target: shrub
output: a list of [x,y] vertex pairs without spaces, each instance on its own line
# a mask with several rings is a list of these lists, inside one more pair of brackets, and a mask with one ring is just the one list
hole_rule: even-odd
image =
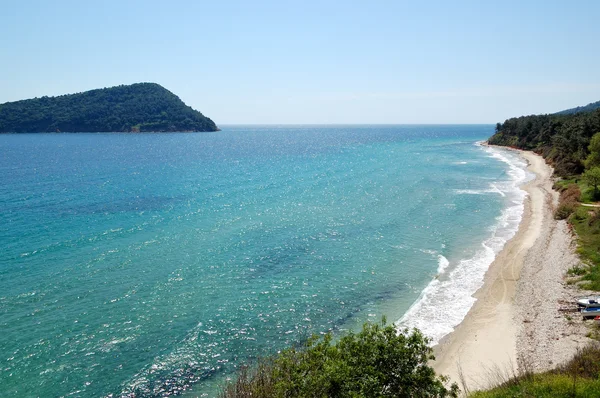
[[579,202],[581,195],[581,191],[578,185],[576,184],[570,184],[561,192],[560,197],[560,201],[565,202]]
[[555,372],[583,378],[591,378],[596,379],[600,377],[600,345],[592,343],[583,348],[579,349],[572,359],[565,364],[557,368]]
[[590,210],[588,214],[589,215],[588,220],[588,226],[592,226],[597,225],[599,220],[600,220],[600,211],[597,209],[592,209],[594,210]]
[[600,192],[599,188],[600,184],[600,167],[595,167],[584,172],[582,178],[589,186],[593,188],[593,193],[592,195],[594,200],[600,199]]
[[557,208],[554,213],[554,218],[558,220],[568,219],[567,218],[574,212],[578,205],[577,203],[573,202],[560,202]]
[[567,219],[575,211],[578,206],[581,195],[580,188],[575,184],[570,184],[565,188],[561,189],[559,204],[554,214],[555,219],[560,219],[558,220]]
[[427,362],[433,358],[428,339],[417,330],[400,332],[393,326],[385,326],[385,318],[381,324],[365,324],[359,334],[351,333],[344,336],[336,343],[332,343],[332,335],[327,335],[322,338],[312,337],[302,349],[290,348],[271,358],[263,359],[253,368],[246,367],[241,370],[236,381],[226,386],[220,396],[221,398],[262,397],[440,397],[458,397],[458,388],[456,384],[446,387],[447,378],[441,376],[437,376]]

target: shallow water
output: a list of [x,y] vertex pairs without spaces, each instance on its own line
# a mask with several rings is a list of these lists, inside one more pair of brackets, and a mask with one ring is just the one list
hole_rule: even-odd
[[475,145],[493,133],[493,126],[231,126],[212,134],[88,134],[0,135],[0,368],[0,388],[6,396],[116,396],[134,391],[144,397],[177,392],[194,385],[192,395],[214,395],[214,387],[240,363],[302,341],[311,334],[358,327],[362,323],[386,315],[390,321],[402,318],[401,324],[420,327],[435,340],[449,331],[464,315],[492,257],[515,230],[521,215],[523,194],[516,186],[526,178],[523,162],[513,153]]

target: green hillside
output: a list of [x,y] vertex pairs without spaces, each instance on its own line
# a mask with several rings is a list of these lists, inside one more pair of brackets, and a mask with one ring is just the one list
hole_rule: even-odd
[[48,132],[164,132],[187,131],[214,131],[219,130],[214,122],[197,111],[188,106],[175,95],[158,84],[152,83],[138,83],[54,97],[44,97],[0,104],[0,132],[25,133]]
[[561,111],[556,113],[557,114],[572,114],[582,112],[590,112],[596,109],[600,108],[600,101],[598,101],[589,104],[585,106],[581,106]]
[[594,109],[588,112],[566,113],[524,116],[508,119],[502,123],[497,123],[495,134],[488,140],[489,144],[508,146],[528,150],[532,150],[542,155],[554,166],[556,174],[564,177],[579,174],[584,171],[584,161],[590,152],[588,148],[592,136],[600,131],[600,109]]

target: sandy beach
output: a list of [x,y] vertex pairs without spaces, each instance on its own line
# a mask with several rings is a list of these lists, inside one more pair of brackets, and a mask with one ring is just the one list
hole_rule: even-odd
[[541,157],[531,152],[519,151],[529,164],[528,169],[537,177],[522,187],[529,194],[525,200],[524,214],[517,233],[505,246],[491,265],[485,277],[484,284],[475,294],[476,302],[460,325],[434,348],[436,359],[433,364],[435,370],[471,391],[488,387],[496,382],[498,372],[510,374],[520,367],[540,371],[548,369],[570,358],[579,346],[584,345],[586,341],[581,322],[572,320],[561,308],[567,307],[578,293],[576,289],[564,281],[565,272],[579,261],[575,253],[572,235],[566,222],[554,220],[553,211],[558,199],[558,193],[553,190],[552,169]]

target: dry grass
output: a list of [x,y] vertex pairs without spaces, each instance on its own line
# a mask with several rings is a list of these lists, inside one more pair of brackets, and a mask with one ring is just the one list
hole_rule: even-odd
[[560,188],[560,195],[558,207],[555,211],[554,215],[555,219],[566,219],[577,209],[581,195],[580,188],[575,184],[571,184],[564,188]]
[[600,375],[600,344],[592,343],[587,346],[578,350],[574,357],[567,363],[559,367],[554,370],[555,373],[561,373],[582,378],[598,378]]
[[261,359],[256,366],[242,366],[237,373],[237,377],[234,383],[230,383],[225,386],[219,395],[219,398],[254,398],[271,397],[276,396],[274,379],[272,381],[273,369],[273,365],[271,360],[267,359]]
[[551,371],[535,375],[526,365],[521,368],[516,375],[509,377],[510,372],[495,371],[490,376],[490,381],[495,382],[497,386],[487,391],[476,392],[468,396],[475,398],[510,398],[514,397],[559,398],[600,397],[600,344],[593,343],[577,351],[574,357],[568,362]]

